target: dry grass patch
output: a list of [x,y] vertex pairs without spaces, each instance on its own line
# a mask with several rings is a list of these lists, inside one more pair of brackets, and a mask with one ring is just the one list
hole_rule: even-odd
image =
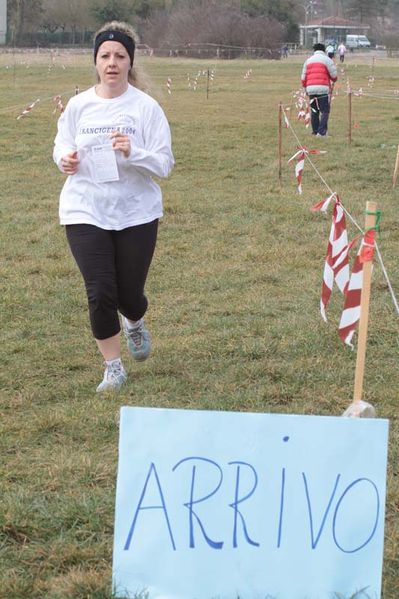
[[[337,331],[342,302],[335,292],[326,325],[317,312],[330,220],[311,213],[309,207],[328,195],[317,175],[306,164],[303,181],[304,195],[298,196],[292,167],[285,164],[297,147],[289,131],[284,131],[284,165],[282,190],[277,177],[277,102],[292,103],[292,91],[299,88],[300,60],[205,62],[150,58],[143,61],[171,123],[177,164],[171,179],[163,183],[165,207],[154,264],[148,283],[150,306],[147,320],[154,340],[154,353],[150,361],[138,366],[127,361],[131,381],[119,396],[97,397],[94,390],[102,374],[101,362],[90,336],[83,286],[58,223],[58,197],[63,178],[52,165],[51,155],[57,117],[51,97],[62,92],[64,98],[92,84],[91,55],[63,55],[50,62],[49,53],[18,56],[0,54],[1,211],[2,267],[0,374],[1,469],[0,532],[0,595],[10,599],[108,599],[110,595],[114,497],[118,433],[117,421],[120,405],[340,415],[351,401],[356,356],[341,345]],[[353,146],[347,146],[347,98],[342,92],[348,76],[353,87],[366,87],[372,65],[362,56],[362,62],[348,59],[341,87],[334,101],[329,140],[314,140],[291,113],[291,121],[304,145],[327,148],[328,154],[314,157],[317,167],[361,225],[366,201],[376,199],[383,212],[379,245],[394,288],[398,294],[399,229],[397,225],[398,189],[392,190],[391,177],[397,146],[397,99],[354,98],[354,118],[361,126],[353,131]],[[378,264],[374,270],[364,398],[375,405],[380,415],[391,420],[383,594],[384,599],[397,599],[399,593],[398,464],[398,318]],[[397,88],[397,62],[378,60],[374,67],[374,92]],[[189,89],[187,76],[217,66],[210,96],[206,100],[206,77],[200,76],[196,93]],[[38,97],[42,98],[27,118],[15,120],[21,109]],[[172,77],[172,95],[166,93],[166,77]],[[244,75],[250,67],[253,75],[246,81]]]

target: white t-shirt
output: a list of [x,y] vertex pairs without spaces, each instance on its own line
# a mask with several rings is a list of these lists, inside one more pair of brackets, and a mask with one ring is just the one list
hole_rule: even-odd
[[[61,158],[71,152],[77,151],[80,162],[77,173],[68,177],[63,187],[60,197],[59,215],[61,225],[85,223],[109,230],[118,230],[149,222],[162,216],[162,195],[159,185],[153,181],[152,176],[167,177],[174,166],[169,125],[162,109],[154,99],[129,84],[127,91],[115,98],[107,99],[99,97],[93,87],[71,98],[58,122],[58,131],[55,141],[53,157],[60,170]],[[127,159],[120,151],[115,151],[118,181],[98,182],[98,164],[95,158],[94,146],[110,145],[110,133],[116,129],[129,136],[131,143],[131,153]]]

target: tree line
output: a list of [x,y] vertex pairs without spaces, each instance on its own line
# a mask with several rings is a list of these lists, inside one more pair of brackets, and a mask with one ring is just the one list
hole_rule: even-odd
[[32,45],[59,42],[75,44],[87,44],[91,42],[93,32],[106,21],[117,19],[127,21],[135,27],[142,42],[154,48],[163,49],[211,45],[258,48],[270,53],[285,42],[297,42],[299,38],[299,24],[309,23],[311,19],[335,15],[371,25],[377,41],[383,43],[385,38],[398,35],[399,0],[169,0],[7,0],[8,24],[8,43],[14,45]]

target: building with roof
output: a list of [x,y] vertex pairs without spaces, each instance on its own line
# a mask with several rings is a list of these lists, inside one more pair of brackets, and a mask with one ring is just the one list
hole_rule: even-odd
[[345,40],[348,34],[355,34],[366,35],[371,26],[363,23],[359,23],[336,16],[331,16],[326,18],[316,18],[312,19],[304,25],[300,25],[300,45],[307,48],[312,47],[314,43],[324,43],[328,40],[334,40],[338,43]]

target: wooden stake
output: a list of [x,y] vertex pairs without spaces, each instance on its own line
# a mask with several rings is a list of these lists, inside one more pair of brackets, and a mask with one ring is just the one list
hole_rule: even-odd
[[280,188],[282,185],[282,115],[283,107],[281,102],[279,103],[278,114],[278,150],[279,178]]
[[353,92],[349,91],[348,96],[348,139],[350,145],[352,141],[352,93]]
[[332,103],[334,88],[334,84],[333,82],[330,89],[329,98],[329,112],[331,116]]
[[207,85],[206,94],[207,100],[209,97],[209,92],[210,76],[210,72],[208,67],[207,72]]
[[393,188],[395,187],[397,179],[399,168],[399,146],[398,146],[395,164],[393,176]]
[[[363,279],[361,297],[360,316],[357,349],[357,355],[355,375],[354,392],[353,398],[354,402],[360,402],[362,398],[363,384],[365,365],[366,346],[369,314],[369,308],[371,287],[372,261],[368,261],[363,264]],[[369,201],[366,205],[365,230],[369,229],[375,226],[376,220],[376,212],[377,206],[376,202]]]

